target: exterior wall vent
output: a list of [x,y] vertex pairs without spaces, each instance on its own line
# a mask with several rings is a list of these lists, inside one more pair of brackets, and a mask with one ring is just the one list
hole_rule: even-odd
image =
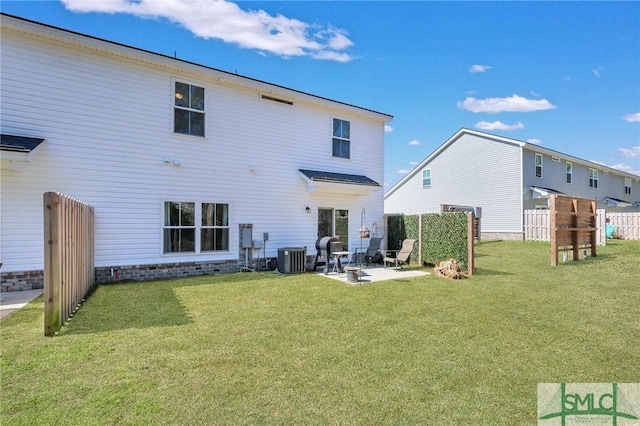
[[289,105],[293,105],[293,102],[282,99],[281,99],[266,95],[261,95],[262,100],[263,99],[272,101]]
[[552,157],[552,161],[559,162],[561,161],[560,158],[556,157]]

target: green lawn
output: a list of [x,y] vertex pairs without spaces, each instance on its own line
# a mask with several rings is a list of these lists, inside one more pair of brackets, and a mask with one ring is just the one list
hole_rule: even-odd
[[598,257],[551,267],[548,243],[522,242],[483,242],[477,246],[477,275],[461,281],[450,281],[431,276],[354,286],[316,275],[280,275],[272,273],[247,273],[99,287],[56,337],[43,337],[43,302],[42,297],[0,323],[1,376],[0,425],[107,424],[289,424],[436,425],[447,424],[535,424],[538,382],[639,382],[640,373],[640,242],[616,241],[598,249]]

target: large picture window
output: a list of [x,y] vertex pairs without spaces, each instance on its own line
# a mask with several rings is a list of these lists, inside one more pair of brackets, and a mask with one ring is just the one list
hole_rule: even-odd
[[229,204],[167,201],[164,203],[163,240],[163,253],[176,253],[187,252],[196,253],[216,251],[229,251]]
[[205,105],[204,88],[185,83],[175,82],[174,105],[174,132],[184,134],[204,137],[205,133]]
[[348,121],[334,118],[333,123],[332,156],[337,157],[350,159],[350,122]]

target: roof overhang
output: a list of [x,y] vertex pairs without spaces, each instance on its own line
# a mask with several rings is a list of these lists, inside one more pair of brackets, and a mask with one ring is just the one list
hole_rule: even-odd
[[18,172],[24,171],[24,164],[32,161],[32,158],[42,145],[45,139],[21,136],[2,134],[0,137],[0,158],[11,162],[11,170]]
[[540,187],[536,186],[531,186],[530,188],[532,192],[532,198],[536,199],[541,198],[549,199],[550,195],[557,194],[563,194],[562,192],[551,188]]
[[629,202],[619,199],[611,197],[605,197],[604,201],[607,206],[616,207],[631,207],[633,204]]
[[360,196],[365,195],[372,191],[376,191],[381,189],[381,185],[377,182],[367,176],[332,172],[303,169],[299,169],[300,175],[307,183],[307,191],[311,193],[324,193],[347,194]]

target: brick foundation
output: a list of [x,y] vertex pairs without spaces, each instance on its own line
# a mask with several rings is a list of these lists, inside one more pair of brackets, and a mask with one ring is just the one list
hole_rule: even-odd
[[43,270],[38,271],[8,272],[0,274],[0,291],[4,292],[29,290],[36,289],[42,289],[44,286]]
[[524,233],[520,232],[481,232],[481,236],[482,240],[503,240],[524,241]]
[[[203,275],[212,275],[239,272],[245,265],[244,260],[234,260],[203,262],[184,262],[165,264],[155,264],[128,266],[95,267],[95,284],[102,284],[129,281],[147,281],[171,278],[182,278]],[[44,288],[43,270],[38,271],[10,272],[1,274],[0,291],[18,291]],[[275,269],[277,258],[269,258],[266,263],[264,259],[249,261],[249,267],[257,271],[265,271],[267,263]],[[307,271],[313,270],[315,256],[306,256]]]

